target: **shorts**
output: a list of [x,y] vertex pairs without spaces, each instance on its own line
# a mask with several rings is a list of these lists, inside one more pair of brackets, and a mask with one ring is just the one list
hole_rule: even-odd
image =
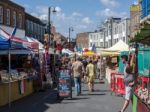
[[133,94],[133,90],[132,87],[126,86],[125,89],[125,99],[129,101],[130,100],[131,100]]
[[95,78],[94,76],[89,76],[88,78],[88,82],[91,83],[93,83]]

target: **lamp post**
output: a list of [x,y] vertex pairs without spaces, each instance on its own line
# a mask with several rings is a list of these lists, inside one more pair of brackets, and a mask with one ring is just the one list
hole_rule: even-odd
[[52,7],[52,6],[48,8],[48,34],[49,38],[48,36],[49,40],[48,43],[50,44],[48,45],[50,49],[51,45],[51,41],[53,45],[53,47],[52,45],[54,52],[54,56],[53,65],[53,69],[52,72],[54,76],[55,70],[54,71],[55,67],[55,56],[54,43],[54,37],[52,42],[52,35],[53,35],[51,31],[52,26],[51,23],[51,13],[56,13],[57,11],[56,12],[56,7]]
[[51,12],[56,13],[57,11],[56,12],[56,7],[49,7],[48,12],[48,28],[49,40],[49,46],[51,46],[51,32],[52,34],[51,29]]
[[71,37],[71,32],[75,31],[74,30],[73,27],[69,27],[69,35],[68,39],[69,43],[69,49],[71,47],[70,44],[70,37],[71,39],[70,35]]

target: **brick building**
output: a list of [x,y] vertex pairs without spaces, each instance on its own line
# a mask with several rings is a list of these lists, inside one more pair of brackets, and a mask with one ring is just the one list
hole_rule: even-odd
[[45,32],[45,26],[46,26],[40,19],[33,16],[27,13],[25,15],[26,25],[25,23],[26,36],[32,37],[37,39],[42,42],[44,41],[44,37],[43,39]]
[[15,36],[21,38],[23,38],[25,35],[25,9],[21,6],[9,0],[0,0],[0,27],[4,30],[9,33],[11,33],[13,29],[16,25],[17,29],[17,31]]
[[89,48],[89,32],[84,32],[86,33],[81,33],[77,34],[76,41],[76,43],[77,47],[82,48]]

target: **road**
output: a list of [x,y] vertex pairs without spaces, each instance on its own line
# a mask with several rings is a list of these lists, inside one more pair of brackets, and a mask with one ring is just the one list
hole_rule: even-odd
[[[97,82],[96,81],[95,88],[95,92],[91,93],[88,92],[86,84],[82,84],[82,95],[80,96],[75,96],[73,93],[73,99],[71,100],[67,99],[61,100],[57,100],[56,93],[58,91],[54,90],[46,90],[45,92],[41,92],[35,93],[18,101],[17,101],[12,104],[10,110],[7,106],[0,108],[0,112],[118,112],[121,107],[123,103],[123,97],[119,97],[114,95],[111,95],[111,93],[108,88],[108,85],[106,84],[101,84]],[[131,106],[130,106],[126,112],[131,112]]]

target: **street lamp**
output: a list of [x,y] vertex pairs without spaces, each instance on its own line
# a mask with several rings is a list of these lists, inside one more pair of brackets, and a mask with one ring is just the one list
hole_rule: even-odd
[[68,39],[69,43],[69,49],[70,47],[70,38],[71,32],[75,31],[74,30],[73,27],[69,27],[69,35]]
[[51,12],[54,13],[58,12],[56,11],[56,7],[49,7],[48,12],[48,27],[49,41],[49,46],[51,46],[51,32],[52,34],[51,29]]
[[[55,73],[55,52],[54,47],[55,47],[54,44],[54,36],[51,31],[51,26],[52,28],[51,21],[51,12],[54,13],[58,12],[56,11],[56,7],[49,7],[48,10],[48,28],[49,42],[49,47],[51,47],[51,41],[53,45],[53,46],[52,46],[54,51],[54,55],[53,64],[53,71],[52,69],[53,76]],[[52,35],[53,37],[53,43],[52,40]]]

